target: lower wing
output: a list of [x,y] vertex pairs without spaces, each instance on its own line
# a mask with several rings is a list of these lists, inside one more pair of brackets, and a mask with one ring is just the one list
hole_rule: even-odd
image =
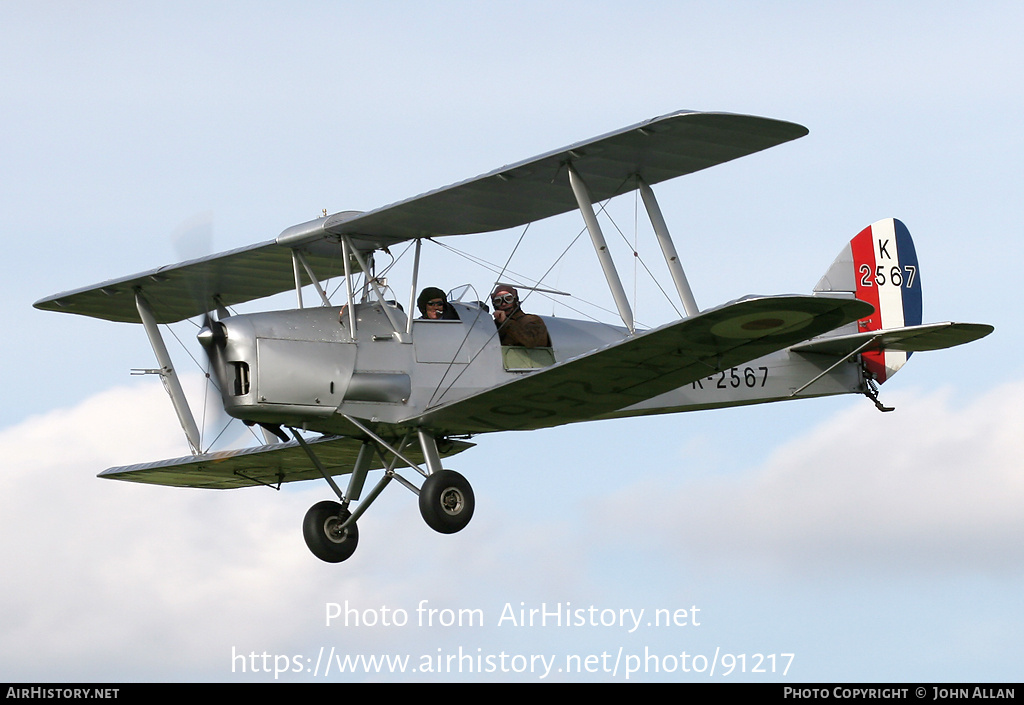
[[[228,489],[261,485],[276,486],[282,483],[322,478],[307,454],[295,440],[284,443],[204,454],[121,467],[111,467],[98,475],[103,478],[169,486],[217,489]],[[326,471],[332,476],[351,472],[363,442],[357,438],[333,436],[307,441]],[[452,455],[468,448],[474,444],[460,441],[452,441],[441,450],[442,456]],[[402,451],[412,462],[422,462],[422,454],[417,443]],[[384,466],[377,454],[369,469],[378,469]]]

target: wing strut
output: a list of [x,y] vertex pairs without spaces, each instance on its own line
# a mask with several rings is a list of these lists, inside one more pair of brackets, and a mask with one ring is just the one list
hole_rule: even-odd
[[408,312],[405,331],[407,336],[411,338],[416,308],[418,277],[420,261],[422,238],[416,238],[415,245],[415,251],[411,286],[408,307]]
[[594,211],[589,189],[571,162],[568,166],[569,181],[590,235],[595,249],[620,315],[631,335],[635,332],[633,316],[628,300],[612,260],[604,237]]
[[696,303],[681,264],[662,212],[652,189],[642,178],[638,176],[638,186],[644,203],[681,301],[687,316],[697,315],[700,311]]
[[[404,335],[405,327],[400,327],[398,323],[386,302],[384,294],[380,289],[365,260],[357,248],[353,247],[350,239],[348,235],[343,235],[342,239],[346,246],[348,251],[356,260],[364,275],[364,279],[368,282],[377,296],[381,305],[381,309],[387,318],[394,331],[395,337],[399,342],[409,342],[408,336]],[[355,323],[352,323],[354,331]]]
[[351,339],[356,341],[356,333],[355,300],[352,285],[352,276],[350,259],[351,255],[351,247],[348,237],[342,239],[342,248],[347,299],[348,321]]
[[200,433],[194,419],[164,343],[150,305],[139,290],[135,294],[137,309],[160,367],[159,374],[162,382],[171,399],[180,423],[194,455],[201,453]]
[[302,293],[302,285],[300,269],[300,265],[306,272],[312,284],[318,293],[324,306],[330,307],[331,303],[325,292],[319,283],[318,279],[309,263],[302,253],[296,249],[292,249],[292,254],[293,274],[294,276],[298,308],[304,308]]

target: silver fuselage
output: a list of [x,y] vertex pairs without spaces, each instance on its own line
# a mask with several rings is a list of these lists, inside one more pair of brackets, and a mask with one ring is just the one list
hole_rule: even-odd
[[[372,302],[355,305],[355,339],[345,307],[308,308],[232,316],[222,320],[223,342],[210,353],[228,414],[251,422],[297,426],[328,433],[351,432],[344,415],[395,428],[433,407],[459,400],[531,372],[506,368],[493,318],[477,304],[455,303],[460,320],[414,320],[409,334],[405,312],[395,305]],[[784,350],[730,370],[712,371],[703,379],[601,418],[667,413],[784,400],[832,364],[832,359]],[[626,329],[595,322],[545,316],[556,364],[626,337]],[[857,392],[863,387],[860,367],[853,363],[840,366],[797,395],[803,397]],[[389,306],[390,320],[382,309]]]

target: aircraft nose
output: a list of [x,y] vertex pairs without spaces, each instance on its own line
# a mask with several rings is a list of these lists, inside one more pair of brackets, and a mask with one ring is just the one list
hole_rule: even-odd
[[222,323],[215,321],[207,321],[197,334],[197,338],[202,346],[208,350],[212,347],[218,347],[223,346],[226,340],[226,330]]

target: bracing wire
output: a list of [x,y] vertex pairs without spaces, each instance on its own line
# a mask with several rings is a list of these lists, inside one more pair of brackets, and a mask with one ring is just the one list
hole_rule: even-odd
[[[428,406],[433,403],[435,398],[441,399],[454,385],[483,349],[474,354],[469,362],[448,384],[438,397],[438,392],[444,383],[448,370],[444,374],[432,394]],[[586,227],[583,227],[552,263],[539,279],[534,280],[536,285],[541,285],[558,264],[586,231]],[[493,271],[496,265],[491,265],[481,258],[464,253],[449,245],[439,242],[439,245],[452,252]],[[505,263],[498,271],[498,277],[495,282],[500,281],[506,272],[513,256],[519,247],[531,225],[527,224],[517,241]],[[622,236],[622,231],[607,212],[607,205],[627,182],[627,177],[619,186],[615,194],[604,201],[599,209],[599,213],[605,213]],[[558,302],[571,310],[592,320],[600,322],[593,316],[568,305],[563,302]],[[523,297],[524,302],[531,294],[536,293],[554,301],[553,297],[546,296],[543,292],[532,290]],[[608,313],[612,313],[609,309],[587,302],[593,306]],[[525,277],[515,274],[518,278],[526,280],[533,280],[533,277]],[[464,345],[469,333],[462,342]],[[497,335],[496,329],[493,335]]]

